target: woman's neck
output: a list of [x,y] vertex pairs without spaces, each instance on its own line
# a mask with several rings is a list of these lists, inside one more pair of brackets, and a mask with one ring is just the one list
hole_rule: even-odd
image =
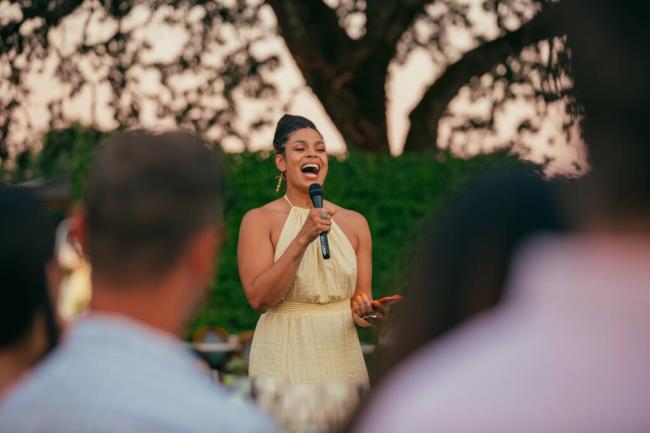
[[309,208],[313,207],[309,194],[305,191],[301,191],[294,188],[288,187],[286,194],[289,200],[293,206],[303,208]]

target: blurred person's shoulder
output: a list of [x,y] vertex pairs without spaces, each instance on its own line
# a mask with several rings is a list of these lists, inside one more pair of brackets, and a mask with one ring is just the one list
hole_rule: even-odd
[[[264,415],[250,403],[233,398],[216,383],[205,385],[189,382],[183,388],[175,386],[172,379],[168,385],[161,379],[162,386],[154,393],[125,389],[123,394],[101,395],[102,391],[106,391],[102,385],[97,384],[98,393],[90,393],[86,390],[73,396],[67,391],[58,396],[56,392],[65,389],[65,384],[52,382],[45,387],[41,381],[33,390],[38,390],[39,396],[31,392],[24,393],[19,389],[0,403],[0,431],[20,433],[67,433],[71,432],[102,433],[115,432],[136,433],[207,433],[215,431],[227,431],[249,433],[274,432],[278,431],[273,421]],[[130,378],[117,379],[112,381],[122,387]],[[133,379],[146,372],[134,372]],[[79,378],[92,383],[92,378]]]
[[122,431],[208,432],[223,427],[224,431],[240,431],[244,432],[273,431],[272,424],[250,404],[235,402],[221,385],[213,381],[207,373],[198,367],[198,360],[179,343],[145,328],[122,321],[110,322],[102,319],[80,324],[82,329],[74,329],[63,344],[58,348],[13,392],[0,404],[0,425],[13,427],[14,432],[44,432],[83,431],[87,432]]
[[492,428],[493,417],[497,414],[508,413],[514,403],[508,394],[509,381],[519,377],[518,372],[512,369],[518,363],[508,353],[513,353],[512,344],[518,339],[504,326],[503,319],[499,314],[487,313],[475,321],[452,332],[447,336],[426,346],[402,362],[379,385],[365,412],[360,419],[355,433],[385,433],[397,431],[408,431],[413,433],[435,431],[453,431],[459,433],[482,431],[502,433],[512,431],[506,428],[500,430]]
[[[55,406],[27,406],[11,407],[11,411],[5,411],[0,405],[0,431],[16,433],[69,433],[74,432],[99,433],[211,433],[216,431],[250,433],[274,433],[280,431],[273,422],[255,411],[246,409],[238,404],[229,404],[222,401],[216,406],[210,407],[212,415],[197,417],[178,418],[172,422],[127,413],[103,411],[89,411],[71,408],[61,410]],[[213,415],[221,411],[227,411],[227,417]]]

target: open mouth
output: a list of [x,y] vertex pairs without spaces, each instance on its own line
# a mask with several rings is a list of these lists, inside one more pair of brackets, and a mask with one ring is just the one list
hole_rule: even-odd
[[320,166],[317,164],[313,163],[309,163],[301,166],[301,170],[305,177],[309,179],[317,179],[320,172]]

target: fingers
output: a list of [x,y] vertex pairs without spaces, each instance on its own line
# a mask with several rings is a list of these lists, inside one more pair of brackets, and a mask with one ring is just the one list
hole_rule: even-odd
[[378,300],[382,305],[387,306],[400,301],[402,300],[402,296],[400,295],[393,295],[389,296],[386,296],[379,299]]
[[359,301],[359,295],[355,295],[355,296],[351,298],[351,307],[354,314],[360,317],[362,316],[361,308],[361,304]]
[[324,208],[315,208],[310,212],[310,216],[313,218],[317,218],[323,221],[323,222],[327,221],[331,222],[332,217],[336,214],[336,209]]
[[363,298],[363,302],[364,314],[366,315],[373,314],[373,309],[371,303],[371,299],[368,295],[364,294],[362,294]]
[[332,216],[336,213],[336,209],[322,208],[315,208],[311,210],[309,218],[319,233],[323,232],[327,233],[331,230],[332,222]]
[[371,306],[373,309],[374,313],[379,315],[384,316],[388,314],[389,308],[380,302],[375,300],[371,302]]
[[366,316],[362,317],[362,319],[374,326],[379,325],[384,320],[384,316],[376,315],[378,316],[371,315]]
[[316,228],[318,229],[318,233],[324,232],[326,233],[330,231],[331,229],[331,223],[323,223],[317,222],[319,223],[315,223]]
[[381,324],[386,318],[390,309],[388,306],[384,305],[378,300],[374,300],[368,295],[364,293],[361,293],[354,296],[351,300],[351,306],[353,314],[360,319],[374,326]]
[[374,314],[374,310],[371,304],[371,300],[370,300],[369,296],[363,293],[356,295],[352,300],[352,306],[353,310],[358,316],[362,317],[367,315]]
[[364,320],[374,325],[381,323],[385,318],[389,310],[379,302],[373,299],[369,304],[372,311],[365,316]]
[[360,316],[359,311],[359,306],[355,296],[354,295],[351,299],[351,308],[354,315]]

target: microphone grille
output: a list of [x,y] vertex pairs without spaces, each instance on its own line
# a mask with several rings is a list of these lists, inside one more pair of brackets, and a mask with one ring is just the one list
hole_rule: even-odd
[[312,196],[321,195],[323,194],[323,190],[320,184],[316,183],[314,183],[309,186],[309,195]]

